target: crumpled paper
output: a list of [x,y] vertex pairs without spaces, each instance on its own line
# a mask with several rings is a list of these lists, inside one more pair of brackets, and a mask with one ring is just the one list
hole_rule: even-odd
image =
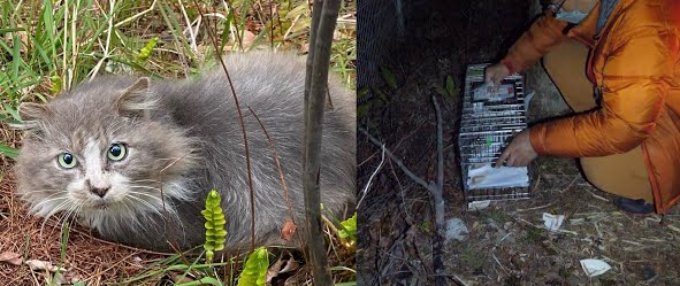
[[601,260],[597,259],[584,259],[579,261],[584,271],[588,276],[589,277],[595,277],[603,274],[612,268],[611,267],[611,266],[605,262]]
[[544,228],[549,231],[554,232],[559,230],[565,219],[565,215],[555,215],[547,213],[543,213],[542,218],[544,222]]
[[496,188],[509,187],[529,187],[529,182],[528,169],[525,167],[504,167],[494,168],[490,162],[489,164],[477,165],[470,165],[468,168],[468,173],[467,184],[470,189]]
[[452,218],[446,221],[446,230],[445,234],[446,240],[455,240],[462,241],[466,238],[469,233],[467,227],[463,221],[459,218]]

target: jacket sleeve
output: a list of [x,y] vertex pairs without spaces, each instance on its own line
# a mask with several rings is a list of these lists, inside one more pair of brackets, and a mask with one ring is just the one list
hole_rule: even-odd
[[547,9],[546,12],[537,19],[531,26],[511,47],[505,57],[500,61],[512,72],[520,72],[525,70],[539,60],[544,55],[548,52],[550,48],[564,41],[568,37],[563,33],[568,24],[567,22],[555,19],[553,12]]
[[591,112],[537,125],[530,129],[531,144],[538,154],[571,157],[602,156],[626,152],[638,146],[655,129],[655,123],[661,112],[670,85],[674,61],[673,52],[668,45],[670,35],[655,31],[627,34],[635,36],[620,44],[613,46],[604,66],[602,85],[602,107]]

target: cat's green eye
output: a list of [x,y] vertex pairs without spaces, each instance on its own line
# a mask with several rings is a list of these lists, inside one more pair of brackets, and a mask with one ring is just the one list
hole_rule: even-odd
[[108,159],[112,161],[119,161],[123,160],[126,156],[127,154],[127,150],[126,146],[122,144],[115,143],[110,146],[110,147],[107,154]]
[[77,162],[76,157],[69,153],[63,153],[59,155],[57,159],[58,163],[62,168],[66,169],[70,169],[74,168],[77,164]]

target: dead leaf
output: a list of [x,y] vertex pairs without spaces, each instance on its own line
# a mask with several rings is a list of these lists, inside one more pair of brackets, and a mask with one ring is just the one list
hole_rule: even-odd
[[52,265],[52,263],[44,261],[38,260],[28,260],[24,263],[33,271],[42,271],[55,272],[59,271],[61,272],[65,272],[68,270],[64,268]]
[[16,266],[21,265],[23,261],[20,254],[19,254],[12,252],[2,252],[4,253],[0,253],[0,262],[5,262]]
[[269,284],[275,278],[279,277],[279,275],[288,273],[299,269],[300,265],[288,251],[286,254],[282,254],[276,262],[268,269],[266,278],[266,282]]
[[255,34],[247,30],[243,33],[242,45],[244,49],[247,49],[251,47],[255,41],[256,37],[257,38]]
[[283,264],[285,263],[282,256],[267,270],[266,279],[267,285],[271,282],[273,278],[277,277],[279,273],[279,270],[283,268]]
[[143,261],[139,256],[135,256],[132,258],[132,262],[129,264],[133,267],[137,269],[142,269],[146,266],[143,265]]
[[287,241],[291,241],[296,231],[297,227],[297,226],[289,217],[284,224],[281,234],[282,239],[283,239]]
[[295,271],[299,269],[300,268],[300,264],[291,256],[291,257],[284,266],[279,273],[285,273]]

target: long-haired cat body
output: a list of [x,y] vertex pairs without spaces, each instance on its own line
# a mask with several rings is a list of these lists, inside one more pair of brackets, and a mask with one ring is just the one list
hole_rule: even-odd
[[[98,232],[105,239],[153,250],[187,249],[204,243],[204,221],[201,215],[207,193],[212,189],[220,191],[227,224],[226,250],[246,249],[251,243],[251,219],[255,217],[255,240],[257,245],[285,244],[299,246],[296,242],[282,241],[281,234],[284,223],[292,218],[299,227],[304,225],[304,209],[301,177],[303,151],[305,61],[289,54],[260,53],[226,55],[225,61],[241,106],[250,151],[255,214],[251,213],[250,196],[242,131],[226,75],[220,67],[198,78],[178,81],[152,81],[146,78],[109,76],[94,79],[58,96],[45,105],[26,103],[19,107],[24,129],[28,129],[16,166],[19,193],[36,215],[47,217],[57,214],[75,217]],[[325,111],[322,138],[320,190],[323,208],[339,218],[345,206],[353,204],[355,185],[355,96],[331,76],[329,90],[333,107]],[[278,154],[288,191],[286,196],[275,160],[274,147]],[[270,136],[270,141],[248,107],[253,110]]]

